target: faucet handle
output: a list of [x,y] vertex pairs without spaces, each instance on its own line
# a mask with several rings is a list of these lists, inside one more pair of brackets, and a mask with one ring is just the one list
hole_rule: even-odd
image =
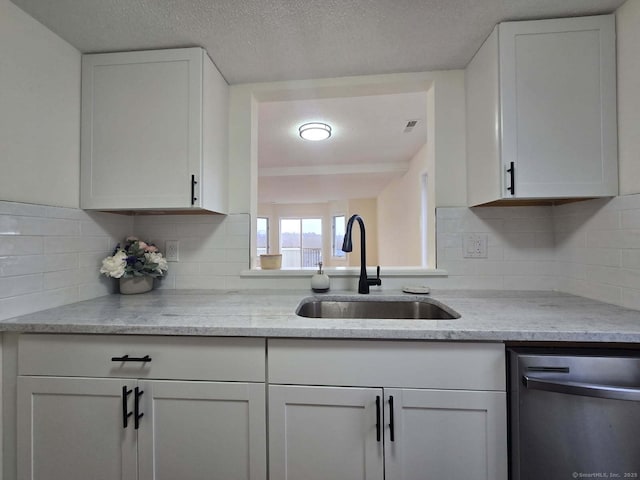
[[380,267],[378,264],[377,269],[377,274],[376,278],[367,278],[367,284],[370,285],[375,285],[380,286],[382,283],[380,277]]

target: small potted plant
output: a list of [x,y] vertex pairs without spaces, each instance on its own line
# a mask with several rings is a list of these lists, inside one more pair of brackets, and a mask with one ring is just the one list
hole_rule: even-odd
[[168,263],[155,245],[146,243],[133,236],[128,236],[123,245],[117,244],[111,256],[103,260],[100,272],[106,276],[119,279],[121,294],[135,294],[150,291],[153,287],[154,278],[162,277],[168,271]]

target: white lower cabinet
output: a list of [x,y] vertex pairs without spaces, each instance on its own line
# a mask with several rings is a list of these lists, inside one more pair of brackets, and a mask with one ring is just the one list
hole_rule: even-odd
[[[269,452],[270,478],[281,480],[321,480],[329,479],[352,480],[468,480],[507,480],[506,397],[504,385],[504,346],[497,344],[454,344],[450,343],[305,340],[269,340],[269,378],[283,384],[269,386]],[[294,366],[303,368],[308,386],[290,384],[302,382]],[[358,388],[377,384],[382,388]],[[394,375],[394,368],[403,373]],[[400,382],[405,383],[409,388],[402,388]],[[328,386],[310,386],[316,383]]]
[[[32,336],[19,343],[17,429],[18,454],[17,468],[19,480],[89,479],[94,480],[212,480],[266,480],[266,405],[264,375],[264,339],[179,339],[146,337],[142,339],[92,336],[83,343],[81,336]],[[245,381],[192,381],[187,379],[161,380],[179,361],[184,372],[191,370],[199,377],[204,376],[205,366],[190,356],[199,349],[219,357],[215,376]],[[98,357],[111,364],[112,378],[64,376],[64,372],[74,371],[71,363],[98,375],[102,370]],[[92,355],[86,352],[86,343],[97,342]],[[110,350],[118,354],[114,359],[102,354]],[[133,378],[129,376],[155,376],[159,379]]]
[[131,428],[123,428],[122,417],[122,388],[133,389],[135,382],[117,379],[65,378],[43,377],[18,377],[18,478],[22,480],[31,479],[62,479],[127,480],[137,478],[136,433],[131,422]]
[[507,480],[505,359],[503,344],[441,342],[305,339],[270,339],[232,338],[25,334],[18,337],[17,420],[17,480],[267,480],[267,450],[270,480]]
[[[504,392],[403,389],[385,389],[385,431],[384,435],[386,479],[409,480],[437,479],[460,480],[466,479],[485,480],[506,479],[506,454],[507,450],[506,433],[505,396]],[[393,425],[393,437],[389,425]]]
[[382,389],[343,388],[303,386],[269,386],[269,426],[270,478],[281,480],[301,480],[354,479],[383,480],[383,447],[376,437],[376,398],[381,403]]
[[192,382],[139,381],[147,396],[144,405],[147,412],[138,431],[139,476],[141,480],[164,480],[187,479],[193,480],[228,479],[264,479],[266,443],[265,392],[264,384]]

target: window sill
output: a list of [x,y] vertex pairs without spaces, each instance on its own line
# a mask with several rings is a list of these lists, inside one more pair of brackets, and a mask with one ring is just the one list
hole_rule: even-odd
[[[444,277],[448,276],[447,270],[437,269],[432,269],[420,267],[381,267],[381,277]],[[254,269],[241,271],[240,276],[246,278],[257,278],[292,277],[309,278],[317,272],[317,268],[307,268],[303,269],[290,269],[270,270]],[[328,267],[322,270],[331,277],[360,277],[360,267]],[[366,268],[370,276],[375,274],[375,266],[370,266]]]

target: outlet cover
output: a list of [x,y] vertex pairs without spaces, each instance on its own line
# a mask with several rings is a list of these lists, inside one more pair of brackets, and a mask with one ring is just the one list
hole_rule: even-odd
[[488,234],[467,234],[464,236],[463,247],[463,254],[464,258],[488,258]]
[[179,242],[176,240],[167,240],[165,243],[165,257],[167,261],[174,262],[179,262]]

